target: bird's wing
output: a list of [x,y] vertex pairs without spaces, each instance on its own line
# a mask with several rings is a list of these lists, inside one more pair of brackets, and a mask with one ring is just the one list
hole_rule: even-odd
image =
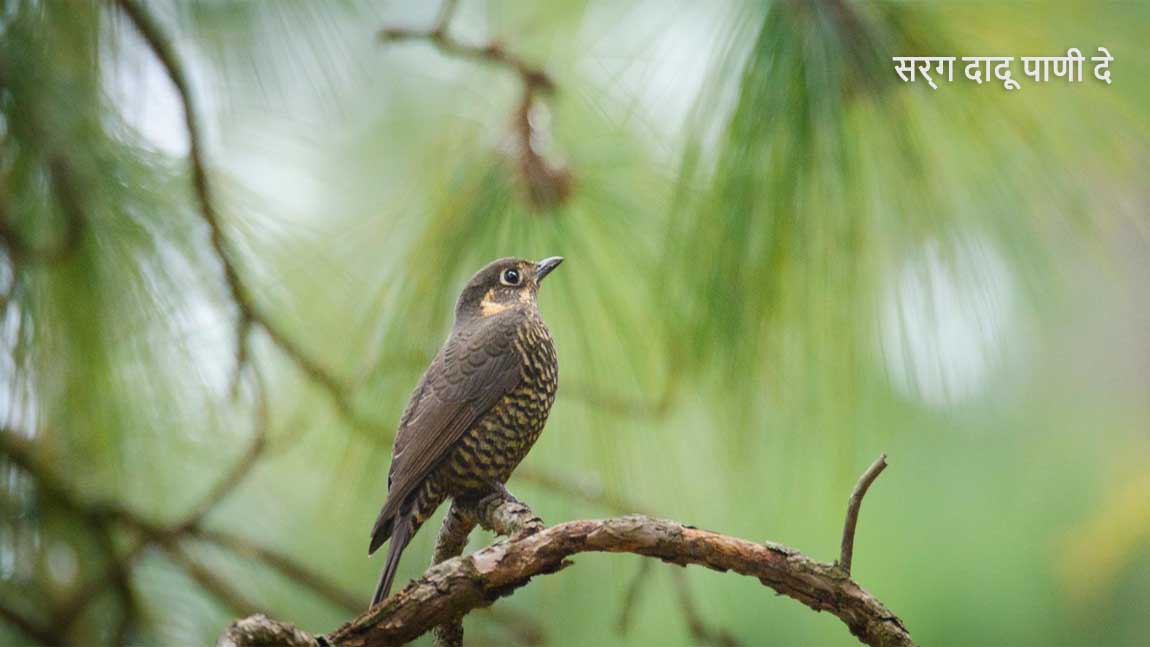
[[515,318],[495,316],[473,330],[454,333],[429,367],[403,415],[396,438],[389,476],[389,494],[372,534],[398,512],[401,504],[427,476],[473,423],[520,383],[521,358],[512,345],[515,338]]

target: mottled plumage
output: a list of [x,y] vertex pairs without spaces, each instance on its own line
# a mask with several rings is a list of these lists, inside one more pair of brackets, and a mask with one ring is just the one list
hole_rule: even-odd
[[390,467],[388,497],[373,528],[369,553],[374,553],[385,541],[392,541],[372,606],[388,595],[401,553],[417,530],[447,497],[481,496],[501,488],[542,431],[555,395],[559,370],[551,336],[537,309],[536,296],[540,280],[563,260],[555,257],[537,263],[507,257],[488,264],[471,279],[457,302],[453,331],[421,379],[399,423]]

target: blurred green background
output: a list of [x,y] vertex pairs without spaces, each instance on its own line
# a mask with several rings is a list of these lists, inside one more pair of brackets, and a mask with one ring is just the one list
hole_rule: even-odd
[[[451,37],[480,46],[493,42],[547,71],[556,89],[530,102],[531,154],[524,151],[521,78],[502,66],[440,52],[429,41],[379,42],[380,28],[430,29],[441,9],[413,1],[176,0],[143,4],[197,107],[204,169],[221,245],[247,302],[238,309],[194,186],[181,99],[149,44],[114,2],[3,0],[0,4],[0,417],[0,643],[211,645],[229,621],[257,609],[315,632],[332,630],[368,600],[383,559],[366,558],[368,532],[384,496],[393,427],[420,373],[448,332],[453,298],[473,271],[495,256],[567,257],[540,295],[561,358],[561,388],[546,432],[509,486],[548,522],[641,511],[754,540],[776,540],[828,561],[836,556],[846,498],[858,474],[883,450],[892,464],[868,495],[859,526],[853,576],[899,615],[921,645],[1144,645],[1150,632],[1150,184],[1148,2],[512,2],[463,0],[449,20]],[[726,633],[744,645],[851,645],[845,626],[742,577],[654,564],[641,574],[638,556],[589,554],[466,620],[468,643],[688,645]],[[1094,79],[1087,60],[1082,83],[1036,83],[1014,62],[1020,91],[957,79],[936,89],[897,81],[891,55],[1056,56],[1075,46],[1089,57],[1108,47],[1112,85]],[[416,577],[429,561],[437,519],[408,548],[398,579]],[[682,593],[711,633],[692,633]],[[236,381],[237,327],[245,331],[244,369]],[[619,620],[629,590],[635,592],[625,628]]]

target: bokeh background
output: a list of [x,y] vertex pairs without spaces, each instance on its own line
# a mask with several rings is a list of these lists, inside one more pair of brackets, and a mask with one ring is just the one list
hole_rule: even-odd
[[[442,51],[427,39],[379,41],[381,28],[430,29],[442,8],[412,1],[177,0],[128,5],[154,29],[148,39],[116,4],[78,0],[0,1],[0,506],[0,643],[210,645],[232,619],[258,609],[314,632],[331,630],[367,603],[382,560],[366,558],[368,531],[383,499],[392,430],[413,385],[449,330],[452,300],[470,273],[495,256],[567,257],[540,295],[560,356],[563,383],[546,432],[509,486],[548,522],[642,511],[751,539],[783,542],[822,560],[836,557],[846,498],[858,474],[883,450],[891,461],[862,508],[853,575],[900,616],[922,645],[1142,645],[1150,634],[1150,184],[1149,4],[1142,2],[518,2],[462,0],[447,22],[452,39],[515,54],[553,81],[524,104],[524,79],[504,66]],[[814,613],[746,578],[615,555],[579,555],[575,567],[541,579],[465,622],[471,644],[850,645],[854,640],[835,617]],[[936,90],[897,81],[891,55],[1094,55],[1099,45],[1113,53],[1111,86],[1094,79],[1087,60],[1082,83],[1034,83],[1015,65],[1020,91],[959,79]],[[201,177],[196,174],[180,96],[157,51],[173,64],[195,108]],[[429,561],[437,519],[415,538],[400,567],[400,580],[418,575]]]

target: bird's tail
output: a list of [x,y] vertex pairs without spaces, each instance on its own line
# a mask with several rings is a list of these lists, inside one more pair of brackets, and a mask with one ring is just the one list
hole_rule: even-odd
[[372,608],[388,596],[393,582],[401,555],[410,540],[414,530],[412,520],[408,515],[402,515],[394,520],[386,562],[371,602]]

